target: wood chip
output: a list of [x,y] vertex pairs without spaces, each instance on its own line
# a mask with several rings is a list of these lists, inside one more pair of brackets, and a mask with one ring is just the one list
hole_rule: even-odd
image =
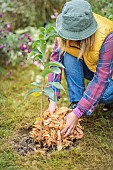
[[[61,149],[66,147],[70,145],[73,141],[76,137],[76,139],[80,139],[83,138],[84,135],[82,129],[83,129],[80,124],[80,122],[79,121],[73,133],[69,137],[65,138],[65,139],[61,137],[61,133],[60,133],[62,129],[63,129],[65,125],[64,118],[68,113],[72,111],[66,107],[61,107],[63,108],[59,108],[54,114],[49,113],[48,111],[44,111],[42,117],[42,140],[43,146],[49,147],[52,146],[56,146],[57,148],[57,150],[61,150]],[[31,136],[36,140],[34,141],[39,142],[40,140],[40,117],[36,118],[36,122],[34,123],[34,127],[31,133]]]

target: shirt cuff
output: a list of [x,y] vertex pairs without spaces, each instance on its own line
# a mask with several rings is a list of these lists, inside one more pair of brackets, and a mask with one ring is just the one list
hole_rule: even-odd
[[84,114],[80,109],[76,107],[77,108],[73,109],[73,111],[77,117],[78,118],[79,118]]

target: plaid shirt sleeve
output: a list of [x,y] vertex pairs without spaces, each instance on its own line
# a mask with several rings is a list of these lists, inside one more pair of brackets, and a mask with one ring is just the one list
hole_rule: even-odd
[[100,53],[98,62],[96,70],[96,73],[95,73],[93,78],[90,82],[88,86],[84,92],[82,99],[79,102],[76,108],[73,110],[77,117],[81,117],[85,112],[86,115],[90,115],[93,112],[95,107],[99,102],[107,87],[110,81],[113,74],[113,33],[112,33],[108,35],[108,36],[104,42],[100,50]]
[[[54,45],[51,56],[50,57],[50,61],[55,62],[61,62],[62,56],[60,53],[60,51],[58,47],[58,40],[56,39],[55,38]],[[48,78],[48,82],[61,82],[61,77],[62,69],[60,68],[61,69],[61,73],[60,74],[50,73],[49,72]],[[54,87],[55,86],[50,86],[54,91],[58,99],[60,99],[60,90]]]

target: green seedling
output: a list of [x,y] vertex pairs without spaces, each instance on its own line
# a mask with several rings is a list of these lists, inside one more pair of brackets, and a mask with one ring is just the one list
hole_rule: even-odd
[[45,95],[51,99],[52,100],[56,102],[57,102],[57,98],[54,92],[54,90],[49,86],[53,86],[59,89],[65,90],[62,85],[58,82],[46,82],[46,77],[47,77],[49,73],[53,73],[57,74],[61,73],[61,69],[59,68],[64,68],[64,67],[61,63],[57,62],[47,62],[45,58],[47,46],[48,40],[51,37],[58,37],[58,36],[54,28],[55,27],[49,26],[45,27],[47,28],[41,27],[40,30],[39,39],[32,44],[32,49],[33,49],[29,55],[28,59],[29,58],[33,57],[35,62],[36,61],[38,60],[44,67],[43,72],[42,70],[40,74],[41,78],[41,83],[37,82],[34,82],[28,85],[33,86],[34,86],[37,88],[31,89],[26,93],[25,98],[29,95],[33,93],[37,93],[37,96],[41,96],[40,114],[40,145],[41,147],[42,139],[42,120],[43,102],[43,95]]

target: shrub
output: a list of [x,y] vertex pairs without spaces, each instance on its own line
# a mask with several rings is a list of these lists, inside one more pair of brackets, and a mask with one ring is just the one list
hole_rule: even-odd
[[7,64],[10,63],[14,65],[18,63],[19,64],[21,62],[25,62],[23,61],[27,58],[26,57],[30,51],[32,40],[29,34],[26,33],[21,35],[17,34],[14,33],[10,31],[10,24],[4,21],[3,15],[4,14],[0,13],[0,48],[2,60],[3,63],[5,61]]

